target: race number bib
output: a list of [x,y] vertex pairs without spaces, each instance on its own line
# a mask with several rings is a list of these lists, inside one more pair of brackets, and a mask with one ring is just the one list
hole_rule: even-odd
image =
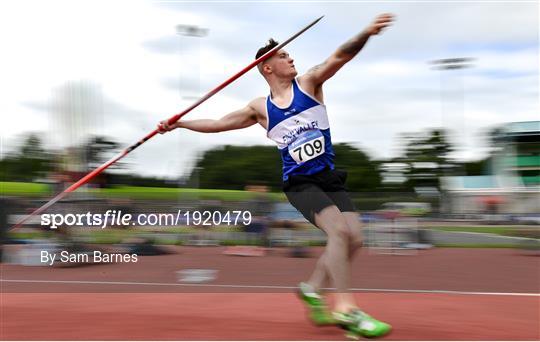
[[303,133],[291,144],[288,146],[288,150],[291,157],[295,160],[297,164],[300,164],[324,154],[325,150],[324,136],[322,134],[319,130],[311,130]]

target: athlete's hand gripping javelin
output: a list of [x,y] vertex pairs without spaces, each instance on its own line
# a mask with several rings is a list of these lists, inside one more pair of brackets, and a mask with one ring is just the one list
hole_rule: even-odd
[[175,129],[178,128],[178,121],[170,125],[168,124],[168,120],[163,120],[158,124],[157,129],[160,134],[163,134],[167,132]]

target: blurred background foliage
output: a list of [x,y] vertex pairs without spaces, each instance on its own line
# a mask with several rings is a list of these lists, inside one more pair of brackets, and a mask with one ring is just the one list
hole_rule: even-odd
[[[414,192],[417,187],[427,186],[439,189],[439,180],[442,175],[476,175],[489,173],[489,157],[481,160],[469,162],[456,162],[450,156],[454,150],[445,131],[437,129],[427,131],[404,134],[401,138],[402,151],[398,157],[387,160],[374,160],[362,149],[347,143],[334,144],[336,168],[348,171],[347,186],[351,192]],[[281,192],[281,176],[282,168],[279,154],[274,146],[227,146],[209,149],[202,154],[189,174],[173,179],[144,176],[130,172],[128,164],[119,164],[115,168],[108,170],[95,180],[94,188],[115,188],[124,187],[120,193],[128,187],[185,188],[243,190],[248,186],[254,184],[264,185],[274,192]],[[3,156],[0,162],[0,179],[3,183],[2,192],[11,193],[21,191],[31,193],[38,193],[44,189],[35,183],[48,184],[58,182],[54,178],[55,173],[63,172],[62,165],[66,152],[47,150],[39,134],[28,134],[18,149]],[[79,146],[69,148],[84,161],[82,169],[76,172],[71,171],[66,182],[73,182],[108,159],[112,154],[119,151],[120,143],[111,138],[102,136],[92,136]],[[401,180],[389,182],[385,168],[389,165],[397,165],[392,172],[400,174]],[[30,184],[25,188],[24,183],[34,183],[32,188]]]

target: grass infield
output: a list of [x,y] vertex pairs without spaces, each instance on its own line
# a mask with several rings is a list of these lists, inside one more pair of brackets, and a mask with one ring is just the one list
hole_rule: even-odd
[[[253,199],[261,195],[258,193],[240,190],[205,189],[187,188],[171,188],[149,187],[119,186],[117,187],[102,189],[88,189],[88,191],[98,197],[107,198],[157,199],[164,200],[194,199],[232,201],[244,201]],[[50,186],[46,184],[17,182],[0,182],[0,194],[5,195],[35,197],[45,197],[52,196],[53,194]],[[267,193],[269,199],[277,201],[285,200],[284,194],[280,193]]]

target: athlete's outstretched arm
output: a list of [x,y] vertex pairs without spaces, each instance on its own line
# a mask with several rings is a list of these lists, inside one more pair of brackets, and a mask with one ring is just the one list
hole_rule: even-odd
[[341,67],[355,57],[364,46],[368,40],[370,36],[378,34],[392,23],[394,16],[387,13],[377,16],[373,22],[360,33],[353,37],[337,49],[325,62],[310,69],[302,78],[314,86],[319,86],[334,75]]
[[217,120],[211,119],[184,120],[178,121],[171,125],[167,125],[167,120],[162,121],[158,126],[158,130],[162,134],[177,128],[184,128],[198,132],[209,133],[213,133],[244,128],[248,127],[258,122],[257,119],[257,111],[253,108],[251,103],[239,110],[230,113]]

